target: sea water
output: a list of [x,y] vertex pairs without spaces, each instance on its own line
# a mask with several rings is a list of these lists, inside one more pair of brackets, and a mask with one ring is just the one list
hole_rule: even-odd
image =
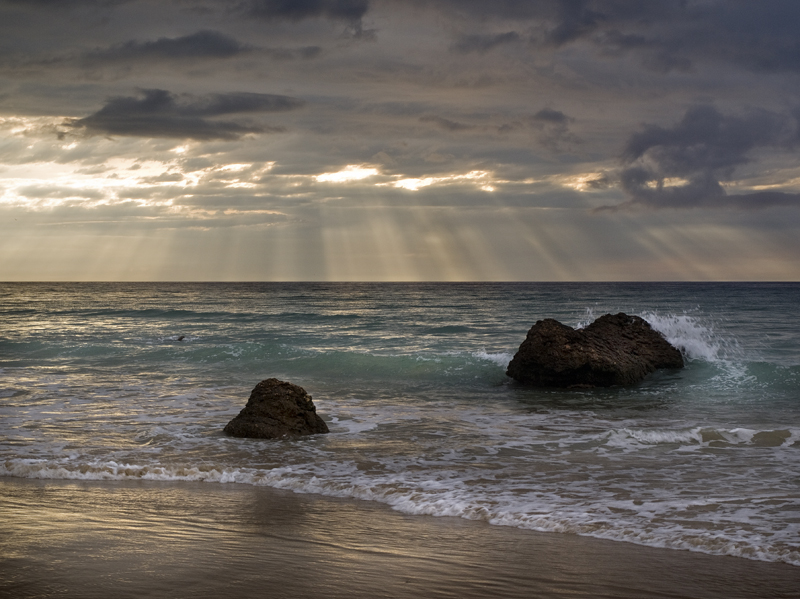
[[[288,283],[206,284],[4,284],[0,285],[0,476],[45,479],[201,481],[210,485],[237,483],[382,502],[404,513],[476,519],[499,525],[800,565],[800,328],[796,316],[800,300],[800,284],[336,284]],[[642,316],[684,353],[686,368],[656,372],[634,387],[581,390],[538,389],[522,386],[505,376],[505,369],[528,330],[538,319],[553,318],[579,328],[602,314],[623,312]],[[310,393],[331,434],[289,440],[234,439],[222,435],[223,426],[242,409],[254,384],[270,376],[301,385]]]

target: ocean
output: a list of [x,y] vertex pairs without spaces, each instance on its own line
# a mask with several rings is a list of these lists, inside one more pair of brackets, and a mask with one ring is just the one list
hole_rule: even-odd
[[[0,286],[0,477],[66,481],[185,481],[196,511],[223,486],[234,484],[374,502],[410,516],[450,516],[508,527],[800,566],[800,284],[684,283],[532,283],[420,284],[318,283],[5,283]],[[686,367],[679,371],[659,371],[634,387],[579,390],[536,389],[523,386],[505,376],[505,368],[530,328],[538,319],[555,318],[571,326],[584,326],[602,314],[621,312],[640,315],[684,353]],[[221,430],[244,406],[254,385],[271,376],[305,387],[331,434],[279,441],[228,438]]]

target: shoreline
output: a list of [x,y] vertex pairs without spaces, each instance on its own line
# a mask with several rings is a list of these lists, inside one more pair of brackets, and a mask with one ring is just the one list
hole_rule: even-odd
[[538,532],[451,517],[406,515],[380,503],[234,484],[214,485],[199,482],[46,480],[0,477],[0,597],[140,597],[145,596],[246,597],[511,597],[672,597],[677,598],[790,597],[800,586],[800,568],[787,564],[652,547],[567,534]]

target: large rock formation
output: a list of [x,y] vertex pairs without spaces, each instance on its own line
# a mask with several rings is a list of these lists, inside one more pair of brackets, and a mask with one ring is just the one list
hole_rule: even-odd
[[261,381],[253,390],[246,405],[239,414],[225,426],[224,433],[235,437],[272,438],[292,437],[329,432],[328,427],[316,412],[312,399],[302,387],[273,378]]
[[661,368],[683,368],[682,354],[669,343],[642,318],[619,313],[615,315],[606,314],[583,329],[576,330],[553,319],[540,320],[530,330],[507,369],[507,375],[521,382],[544,387],[605,387],[615,385],[629,385],[637,383],[650,373]]

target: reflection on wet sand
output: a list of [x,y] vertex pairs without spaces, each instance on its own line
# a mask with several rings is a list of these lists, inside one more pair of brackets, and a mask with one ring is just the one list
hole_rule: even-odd
[[215,485],[199,483],[41,481],[1,477],[0,481],[0,596],[24,598],[45,597],[279,597],[457,597],[461,598],[510,597],[672,597],[676,598],[789,597],[800,586],[800,568],[787,565],[652,548],[563,534],[545,534],[457,519],[403,515],[377,503],[330,498],[241,485]]

